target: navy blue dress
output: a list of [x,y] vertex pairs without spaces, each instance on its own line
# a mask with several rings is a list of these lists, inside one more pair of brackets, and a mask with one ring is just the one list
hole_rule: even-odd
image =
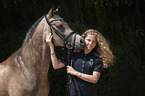
[[[87,54],[86,53],[85,55],[83,50],[79,52],[74,52],[73,55],[73,67],[75,70],[80,72],[83,73],[91,75],[93,74],[93,70],[94,71],[100,72],[101,70],[102,64],[102,60],[100,59],[98,54],[97,54],[93,51]],[[75,76],[72,77],[76,78],[77,81],[81,92],[81,96],[96,96],[95,85],[95,84],[85,81]],[[75,87],[74,82],[71,82],[70,96],[78,96],[78,94]],[[67,59],[68,57],[66,56],[62,58],[61,57],[60,61],[65,64],[67,65],[68,60]]]

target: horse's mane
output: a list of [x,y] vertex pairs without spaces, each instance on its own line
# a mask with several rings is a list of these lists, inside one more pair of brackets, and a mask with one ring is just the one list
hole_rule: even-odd
[[36,25],[37,27],[40,22],[44,17],[45,16],[43,16],[39,18],[31,27],[27,33],[22,45],[26,43],[25,42],[29,41],[32,37],[35,31]]

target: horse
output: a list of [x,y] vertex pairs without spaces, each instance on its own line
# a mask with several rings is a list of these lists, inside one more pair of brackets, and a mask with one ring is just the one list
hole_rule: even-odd
[[0,64],[0,96],[48,96],[50,88],[48,78],[48,74],[50,63],[50,51],[49,47],[46,42],[46,36],[51,33],[53,37],[53,42],[55,46],[59,46],[74,45],[75,50],[80,50],[84,48],[85,45],[84,40],[81,36],[72,30],[68,25],[59,15],[55,14],[54,10],[52,7],[51,10],[44,16],[43,16],[36,21],[32,26],[27,33],[25,38],[22,44],[21,48],[20,48],[4,61]]

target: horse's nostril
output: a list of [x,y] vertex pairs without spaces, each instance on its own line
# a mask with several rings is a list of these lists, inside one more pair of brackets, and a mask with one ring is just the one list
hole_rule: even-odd
[[80,39],[80,42],[81,44],[85,42],[84,41],[83,39]]

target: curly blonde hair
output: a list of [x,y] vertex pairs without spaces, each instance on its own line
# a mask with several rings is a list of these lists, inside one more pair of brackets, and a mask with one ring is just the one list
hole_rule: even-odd
[[95,46],[96,53],[98,53],[103,62],[103,67],[106,68],[110,66],[111,65],[113,65],[115,56],[113,54],[111,50],[110,49],[109,45],[106,40],[101,34],[99,31],[93,29],[89,29],[85,31],[82,35],[83,38],[85,38],[89,35],[94,35],[96,39],[97,43],[96,48]]

